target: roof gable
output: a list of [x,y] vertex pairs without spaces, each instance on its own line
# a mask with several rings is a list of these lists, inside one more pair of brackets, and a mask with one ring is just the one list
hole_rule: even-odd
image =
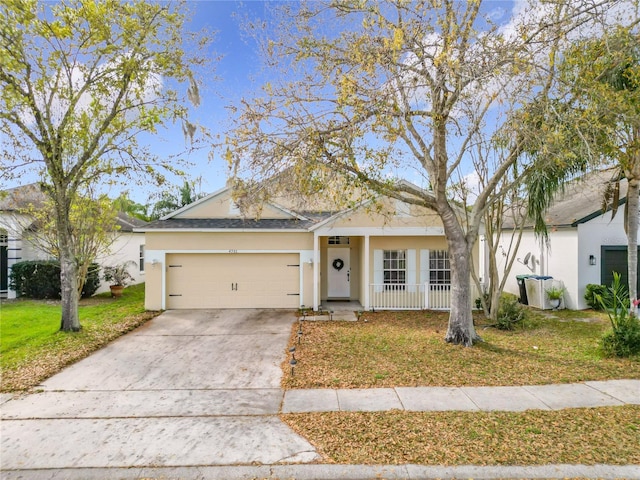
[[383,197],[377,201],[371,200],[362,202],[354,207],[335,214],[314,226],[312,231],[323,227],[330,227],[334,228],[347,227],[353,228],[386,227],[400,228],[405,227],[443,227],[442,222],[438,214],[434,211],[425,207],[405,203],[389,197]]
[[305,219],[303,217],[272,203],[267,203],[262,206],[259,212],[257,209],[245,216],[236,205],[233,199],[231,188],[225,187],[162,218],[162,220],[175,219],[237,219],[242,220],[247,218],[276,219],[284,220],[301,219]]

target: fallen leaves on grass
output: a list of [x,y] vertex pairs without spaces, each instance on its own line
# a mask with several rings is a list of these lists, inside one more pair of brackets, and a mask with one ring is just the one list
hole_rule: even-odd
[[302,326],[304,333],[300,345],[297,338],[298,323],[292,327],[290,346],[296,346],[297,364],[294,377],[290,373],[289,358],[283,364],[283,388],[362,388],[406,386],[485,386],[563,383],[621,378],[640,378],[640,363],[637,359],[604,359],[599,357],[597,349],[599,338],[609,326],[605,320],[588,323],[545,318],[534,319],[529,329],[509,332],[477,327],[485,342],[469,348],[447,344],[443,339],[447,328],[448,312],[367,312],[364,317],[367,321],[349,322],[305,321]]
[[281,415],[282,419],[298,433],[308,439],[324,457],[322,463],[356,464],[489,465],[592,464],[640,464],[640,405],[629,406],[551,411],[503,412],[340,412]]
[[98,327],[87,325],[78,333],[55,333],[60,340],[52,342],[48,348],[43,348],[38,350],[37,356],[29,356],[18,364],[2,369],[1,391],[6,392],[26,390],[35,387],[45,379],[56,373],[65,367],[87,356],[122,335],[138,327],[160,313],[149,311],[127,317],[114,323],[102,324]]

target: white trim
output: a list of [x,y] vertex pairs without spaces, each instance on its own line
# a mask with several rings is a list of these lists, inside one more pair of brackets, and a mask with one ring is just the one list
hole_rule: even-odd
[[181,233],[185,232],[192,233],[226,233],[230,232],[237,233],[281,233],[285,232],[298,233],[309,233],[309,230],[305,229],[262,229],[258,228],[246,229],[222,228],[154,228],[146,229],[142,227],[132,230],[136,233],[151,233],[155,232],[168,233]]
[[238,249],[214,249],[210,250],[196,249],[169,249],[167,250],[157,250],[160,252],[164,252],[165,254],[188,253],[201,254],[205,253],[234,255],[235,254],[257,254],[264,253],[271,254],[284,253],[282,254],[291,253],[295,253],[310,252],[311,250],[290,249],[274,250],[276,249],[262,250],[248,249],[244,250]]
[[417,253],[415,249],[406,249],[406,282],[408,286],[410,294],[411,293],[415,292],[416,285],[417,265]]
[[374,249],[374,254],[373,258],[374,262],[374,279],[373,284],[384,284],[384,271],[383,273],[384,254],[382,249]]
[[444,236],[444,227],[398,227],[386,226],[384,227],[343,227],[314,230],[314,232],[321,236],[362,236],[366,235],[375,236]]
[[419,283],[423,285],[429,281],[429,249],[420,249],[420,270]]
[[314,251],[313,278],[313,310],[317,311],[320,303],[319,298],[319,288],[320,282],[319,277],[319,273],[321,270],[319,263],[320,261],[319,236],[314,231],[313,253]]
[[485,261],[485,257],[487,253],[486,250],[486,238],[484,234],[480,234],[478,238],[479,249],[478,268],[478,273],[480,284],[484,283],[486,276],[487,278],[485,267],[486,263]]
[[304,229],[262,229],[258,228],[246,229],[222,228],[156,228],[146,229],[143,227],[134,229],[134,233],[151,233],[155,232],[168,233],[186,232],[193,233],[226,233],[230,232],[237,233],[312,233],[322,236],[345,236],[356,237],[368,235],[373,236],[444,236],[444,227],[388,227],[351,227],[333,228],[324,230]]
[[[369,235],[364,235],[364,279],[361,279],[361,282],[371,283],[370,274],[370,239]],[[364,306],[365,310],[369,310],[370,306],[370,295],[369,288],[365,287],[364,292],[365,290]]]

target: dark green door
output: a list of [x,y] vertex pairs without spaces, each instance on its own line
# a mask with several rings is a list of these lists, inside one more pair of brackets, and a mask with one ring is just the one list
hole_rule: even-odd
[[[622,283],[626,285],[628,284],[627,259],[627,246],[601,246],[601,283],[604,285],[611,285],[613,278],[613,272],[618,272],[621,276]],[[640,293],[640,269],[638,269],[638,290]],[[638,249],[640,258],[640,246]]]

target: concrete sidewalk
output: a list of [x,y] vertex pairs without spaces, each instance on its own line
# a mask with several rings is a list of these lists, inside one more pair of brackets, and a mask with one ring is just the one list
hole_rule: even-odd
[[567,408],[618,406],[629,404],[640,404],[640,380],[614,380],[567,384],[530,386],[474,387],[405,387],[370,389],[325,389],[289,390],[285,392],[282,407],[282,413],[322,412],[333,411],[376,411],[395,410],[418,411],[521,411],[533,409],[544,410],[558,410]]
[[495,480],[580,478],[614,480],[640,480],[640,465],[568,465],[564,464],[535,466],[427,466],[410,464],[406,465],[372,465],[298,464],[294,465],[191,466],[182,467],[106,468],[69,468],[61,470],[28,470],[0,472],[2,480],[203,480],[384,480],[419,480],[452,479]]

